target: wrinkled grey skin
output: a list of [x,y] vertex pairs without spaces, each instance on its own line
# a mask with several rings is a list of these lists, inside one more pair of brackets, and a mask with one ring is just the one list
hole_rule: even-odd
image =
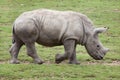
[[10,49],[11,57],[10,63],[16,64],[19,63],[18,59],[18,54],[20,49],[22,45],[25,45],[27,49],[27,54],[31,57],[33,58],[34,62],[38,64],[42,64],[43,62],[43,60],[39,57],[38,56],[35,47],[35,42],[42,45],[51,47],[54,46],[64,45],[65,53],[63,54],[56,54],[55,58],[55,62],[58,63],[62,62],[64,60],[68,59],[70,64],[77,64],[79,63],[76,58],[76,45],[79,44],[83,45],[86,49],[91,57],[92,57],[97,60],[99,60],[103,59],[104,56],[108,50],[108,49],[103,47],[98,38],[98,34],[106,31],[108,29],[106,28],[95,28],[94,29],[93,24],[90,19],[86,16],[80,13],[71,11],[59,11],[43,9],[38,9],[40,10],[37,10],[26,12],[20,15],[15,21],[13,27],[13,44]]

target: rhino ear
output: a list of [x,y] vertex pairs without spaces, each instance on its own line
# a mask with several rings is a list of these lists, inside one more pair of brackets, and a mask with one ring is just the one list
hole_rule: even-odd
[[95,28],[94,31],[94,36],[98,35],[98,33],[102,33],[107,31],[108,28],[104,27],[100,28]]

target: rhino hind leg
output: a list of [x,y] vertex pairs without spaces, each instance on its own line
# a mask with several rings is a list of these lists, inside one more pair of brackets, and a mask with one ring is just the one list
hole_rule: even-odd
[[19,41],[15,41],[12,45],[9,52],[10,52],[11,56],[11,58],[10,63],[13,64],[19,64],[20,63],[18,59],[16,58],[18,58],[18,54],[20,49],[23,44],[23,42]]
[[27,52],[28,56],[32,57],[34,61],[34,63],[38,64],[42,64],[43,63],[43,59],[42,61],[38,56],[36,52],[35,46],[35,42],[31,43],[25,43],[27,50]]
[[79,64],[79,63],[76,58],[76,41],[74,40],[67,40],[62,44],[64,44],[65,52],[65,54],[56,54],[55,58],[55,62],[58,63],[62,62],[64,60],[69,59],[69,64]]

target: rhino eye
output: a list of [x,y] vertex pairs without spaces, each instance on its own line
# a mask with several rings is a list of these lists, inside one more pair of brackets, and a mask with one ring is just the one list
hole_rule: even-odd
[[97,47],[100,47],[98,44]]

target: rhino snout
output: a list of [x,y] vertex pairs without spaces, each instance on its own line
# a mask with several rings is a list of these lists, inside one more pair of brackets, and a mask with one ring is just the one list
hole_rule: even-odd
[[102,60],[106,54],[109,50],[109,48],[104,48],[103,54],[102,52],[101,55],[96,55],[98,56],[93,58],[97,60]]

